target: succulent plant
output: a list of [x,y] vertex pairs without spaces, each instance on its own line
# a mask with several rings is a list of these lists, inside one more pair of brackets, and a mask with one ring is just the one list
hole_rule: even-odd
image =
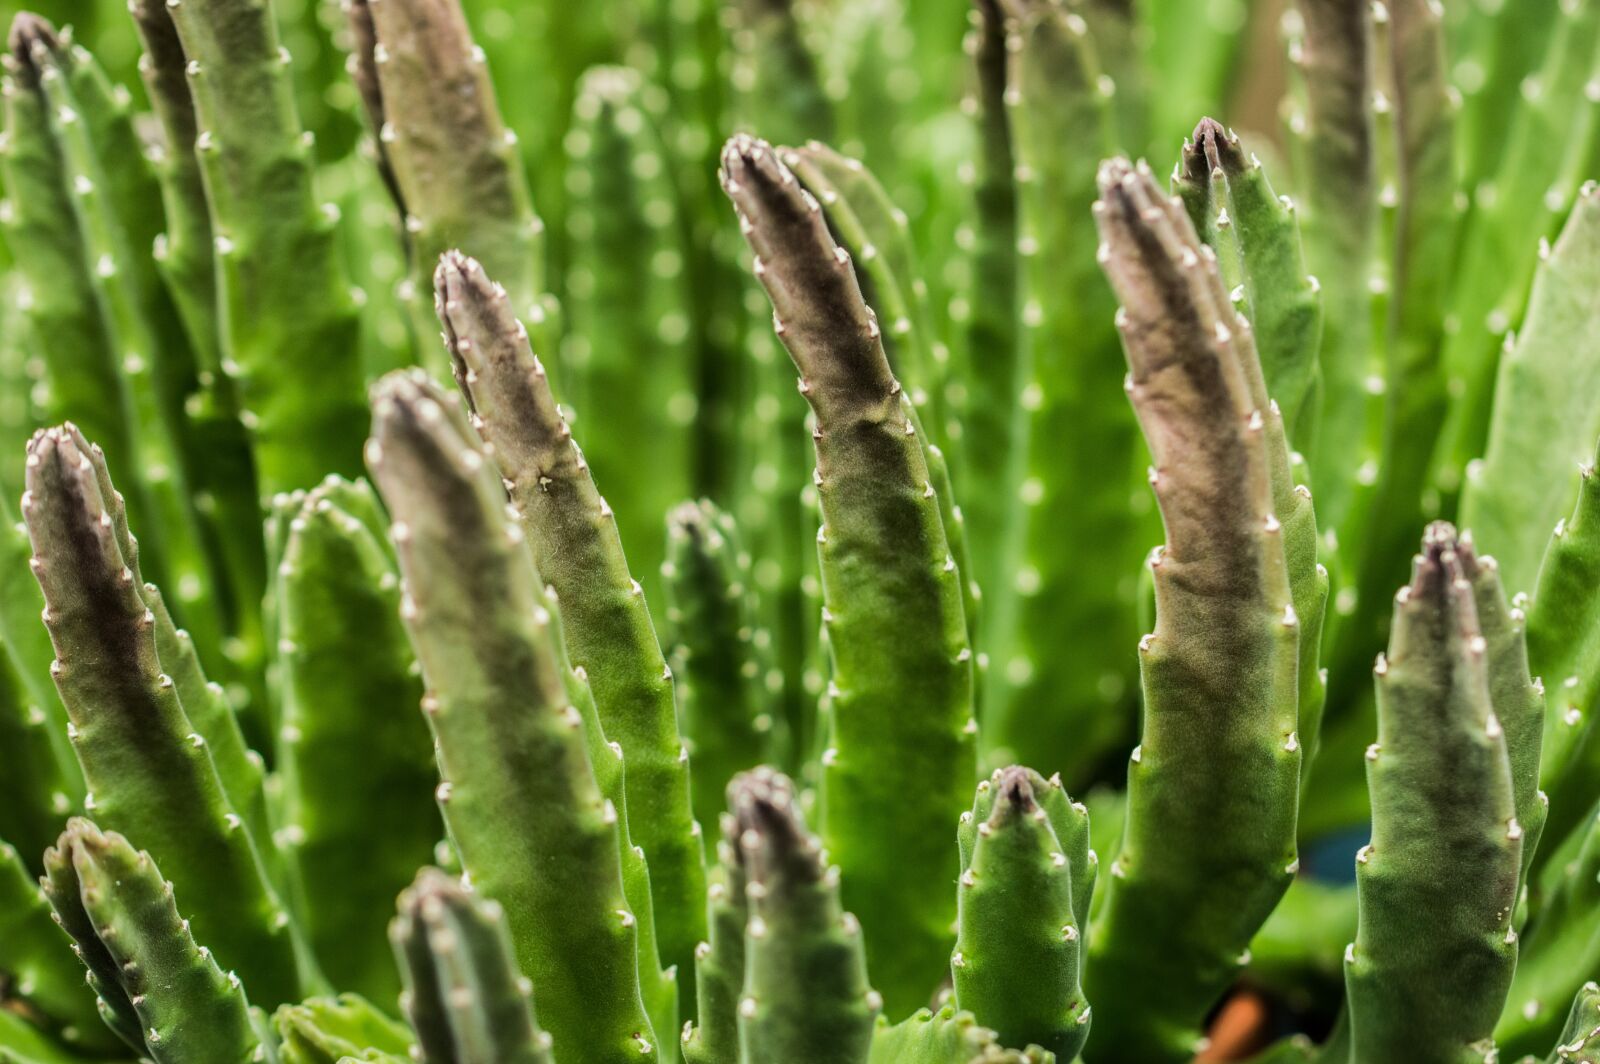
[[1269,4],[1164,0],[665,0],[597,6],[455,0],[97,0],[69,6],[77,31],[14,12],[4,65],[0,193],[0,446],[0,680],[0,1063],[1016,1064],[1600,1062],[1600,457],[1600,30],[1596,0],[1443,6],[1423,0],[1294,0],[1282,21],[1289,81],[1277,114]]

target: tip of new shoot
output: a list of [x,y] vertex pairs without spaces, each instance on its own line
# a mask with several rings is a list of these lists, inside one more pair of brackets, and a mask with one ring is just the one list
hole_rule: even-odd
[[411,884],[399,895],[398,908],[400,916],[415,923],[437,922],[437,917],[443,908],[472,903],[473,893],[461,880],[433,867],[425,867],[420,870]]
[[741,231],[754,255],[753,270],[773,303],[775,327],[802,376],[802,391],[822,422],[830,417],[823,408],[860,402],[885,403],[899,390],[883,351],[879,324],[862,297],[850,253],[834,241],[820,202],[804,188],[770,144],[747,134],[738,134],[723,146],[720,171],[721,184],[739,216]]
[[752,882],[760,884],[783,877],[798,876],[813,881],[820,880],[826,873],[820,842],[807,830],[791,779],[766,765],[737,775],[730,783],[727,794],[738,832],[738,847]]
[[1001,771],[995,785],[997,794],[994,817],[999,817],[1003,810],[1021,813],[1030,812],[1036,805],[1033,783],[1034,772],[1022,766],[1011,766]]
[[488,275],[479,261],[458,250],[443,253],[434,273],[435,308],[445,332],[444,340],[459,364],[458,370],[472,370],[480,360],[480,348],[498,342],[520,348],[529,347],[527,331],[518,319],[507,289]]
[[707,522],[705,508],[710,504],[705,500],[684,500],[672,508],[668,515],[668,525],[675,529],[686,529],[704,526]]
[[1425,528],[1422,543],[1424,558],[1443,559],[1447,560],[1456,554],[1462,544],[1462,537],[1451,522],[1440,520],[1432,522]]
[[1221,173],[1231,176],[1244,170],[1247,165],[1247,158],[1238,136],[1209,116],[1201,119],[1193,134],[1192,145],[1198,162],[1202,161],[1211,176]]
[[780,771],[765,765],[735,775],[726,788],[726,797],[732,816],[744,827],[752,826],[747,822],[747,814],[758,808],[778,811],[795,809],[795,791],[792,781]]
[[494,293],[494,286],[477,260],[458,249],[450,249],[441,254],[434,275],[435,298],[438,305],[444,307],[452,300],[458,300],[463,297],[490,298]]
[[454,249],[442,255],[435,272],[436,305],[455,379],[486,439],[504,456],[519,455],[512,463],[520,468],[536,456],[541,467],[554,455],[571,453],[570,463],[578,470],[585,468],[572,440],[572,434],[554,396],[546,370],[533,349],[528,331],[521,323],[506,288],[490,277],[476,260]]
[[643,87],[642,81],[637,71],[629,67],[609,64],[590,67],[580,78],[578,89],[579,102],[576,107],[584,113],[583,117],[592,118],[598,104],[618,109],[632,104]]
[[[1149,166],[1142,160],[1134,162],[1125,157],[1113,157],[1102,162],[1097,177],[1099,197],[1094,206],[1094,213],[1098,222],[1102,223],[1102,242],[1111,243],[1103,223],[1119,222],[1122,228],[1137,229],[1163,226],[1175,212],[1181,213],[1181,207],[1162,190]],[[1100,251],[1102,267],[1116,251],[1113,246]],[[1184,256],[1189,260],[1198,257],[1196,253]],[[1194,244],[1198,241],[1192,238],[1185,243]],[[1187,267],[1195,262],[1185,262]]]
[[796,184],[795,179],[771,144],[760,138],[747,133],[737,133],[725,143],[721,156],[720,176],[724,190],[735,203],[742,206],[758,188],[779,186],[790,187]]
[[1132,162],[1126,157],[1119,156],[1102,161],[1098,171],[1097,180],[1102,199],[1116,189],[1125,185],[1134,178],[1137,172]]
[[7,45],[12,68],[30,85],[36,85],[40,74],[40,66],[45,56],[57,50],[60,44],[60,37],[55,27],[48,19],[29,11],[20,11],[14,17],[9,30]]
[[435,311],[443,329],[442,338],[451,359],[457,381],[471,406],[474,401],[473,382],[481,360],[478,347],[486,338],[485,334],[502,335],[517,332],[518,326],[504,289],[492,282],[478,261],[455,248],[442,253],[434,273]]
[[726,520],[721,511],[708,499],[694,500],[686,500],[676,506],[669,512],[667,520],[669,539],[690,546],[702,554],[708,549],[726,546],[720,525]]
[[446,343],[453,348],[467,336],[469,349],[472,336],[490,330],[505,334],[522,333],[505,287],[490,278],[479,261],[456,248],[442,253],[434,274],[435,309],[446,332]]
[[76,852],[85,860],[92,862],[116,850],[132,851],[132,847],[122,835],[102,830],[98,825],[84,818],[75,818],[69,823],[66,834],[71,836],[71,842]]
[[129,873],[149,866],[150,859],[147,854],[137,850],[120,834],[102,829],[91,820],[75,816],[69,821],[46,860],[47,864],[70,865],[85,884],[95,881],[120,881]]
[[443,394],[419,369],[403,369],[390,372],[377,380],[370,388],[370,400],[376,415],[387,415],[398,409],[415,410],[421,403],[442,401]]
[[[1045,820],[1045,814],[1038,800],[1039,791],[1050,788],[1050,783],[1031,769],[1017,764],[998,771],[991,777],[993,803],[986,820],[978,825],[979,835],[989,835],[1010,825]],[[977,814],[982,815],[981,792]]]
[[374,383],[369,394],[372,413],[372,433],[366,446],[365,455],[370,471],[380,477],[395,452],[415,458],[423,454],[447,457],[451,475],[474,475],[484,462],[478,437],[467,425],[459,410],[453,409],[451,397],[418,368],[392,371]]
[[[1146,167],[1116,157],[1102,164],[1098,177],[1099,197],[1093,208],[1101,243],[1099,262],[1121,304],[1117,323],[1124,337],[1133,387],[1129,392],[1136,403],[1145,401],[1137,389],[1149,376],[1184,358],[1216,358],[1229,342],[1239,319],[1228,303],[1216,271],[1214,252],[1202,243],[1182,203],[1167,195]],[[1200,343],[1156,337],[1173,317],[1197,315],[1214,341]]]
[[[1472,551],[1471,541],[1464,542],[1452,523],[1436,520],[1425,529],[1420,552],[1413,559],[1412,580],[1396,595],[1397,610],[1412,610],[1420,616],[1429,614],[1454,619],[1445,623],[1453,625],[1462,643],[1475,652],[1482,644],[1472,588],[1466,569],[1467,557]],[[1390,658],[1402,657],[1396,650],[1392,637]]]
[[56,843],[55,850],[60,853],[69,852],[72,847],[83,841],[100,839],[103,833],[94,822],[85,817],[75,816],[68,820]]
[[34,498],[60,498],[60,491],[70,491],[73,497],[83,497],[84,503],[97,502],[93,497],[85,495],[84,483],[94,484],[96,477],[95,451],[74,424],[65,424],[37,431],[27,444],[25,478]]
[[1457,540],[1456,550],[1463,574],[1468,580],[1476,584],[1486,580],[1494,582],[1491,586],[1498,586],[1498,562],[1492,555],[1480,553],[1470,530],[1462,530]]
[[464,877],[454,877],[437,868],[425,867],[399,896],[396,916],[390,923],[389,934],[391,941],[402,948],[409,964],[415,965],[420,959],[409,943],[423,944],[432,961],[422,960],[424,965],[449,966],[448,956],[471,948],[471,939],[462,935],[464,928],[473,927],[486,930],[503,924],[504,911],[497,903],[478,894]]

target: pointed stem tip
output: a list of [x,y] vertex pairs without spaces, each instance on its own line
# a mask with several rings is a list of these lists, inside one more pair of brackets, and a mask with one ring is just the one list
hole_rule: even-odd
[[54,25],[47,19],[31,12],[21,11],[14,17],[8,35],[8,65],[30,87],[37,86],[41,73],[41,65],[45,56],[58,50],[61,38]]

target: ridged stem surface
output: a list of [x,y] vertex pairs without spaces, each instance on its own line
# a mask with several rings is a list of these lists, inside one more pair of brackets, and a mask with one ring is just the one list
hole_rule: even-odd
[[267,876],[268,867],[244,819],[248,809],[232,802],[214,756],[216,733],[208,739],[186,711],[170,665],[160,657],[158,615],[140,594],[134,559],[126,553],[118,527],[119,500],[105,498],[98,469],[82,436],[70,427],[41,431],[30,446],[23,512],[34,547],[33,569],[45,594],[47,623],[58,655],[53,674],[72,723],[73,741],[92,795],[84,804],[103,824],[139,839],[186,892],[186,909],[221,962],[248,979],[259,1001],[271,1006],[298,996],[301,983],[291,922]]
[[[1154,459],[1150,479],[1166,528],[1166,543],[1150,560],[1156,599],[1156,628],[1138,643],[1144,695],[1143,734],[1128,766],[1128,810],[1121,847],[1109,871],[1106,900],[1092,930],[1086,984],[1094,994],[1096,1038],[1109,1059],[1186,1060],[1195,1050],[1204,1016],[1234,977],[1254,933],[1276,905],[1297,867],[1295,832],[1301,757],[1296,693],[1300,629],[1286,558],[1286,526],[1274,509],[1272,440],[1282,428],[1265,397],[1248,320],[1232,310],[1212,251],[1201,244],[1182,206],[1168,199],[1147,173],[1115,160],[1103,166],[1096,214],[1103,243],[1100,258],[1123,305],[1118,317],[1130,371],[1127,389]],[[1164,990],[1154,999],[1143,990],[1156,984]]]
[[690,764],[678,728],[672,677],[657,639],[641,585],[631,574],[613,511],[601,493],[556,403],[549,380],[505,294],[474,260],[452,253],[443,259],[436,276],[437,301],[457,379],[481,435],[490,446],[538,569],[559,602],[568,653],[586,673],[605,733],[619,743],[626,760],[629,830],[648,858],[662,960],[687,978],[696,945],[705,935],[704,845],[690,806]]
[[119,834],[103,832],[90,822],[76,818],[46,856],[45,894],[88,965],[90,984],[100,994],[108,1021],[142,1055],[157,1064],[249,1064],[277,1059],[271,1043],[257,1028],[238,976],[225,972],[191,934],[189,921],[178,913],[179,896],[146,852],[137,851]]
[[741,1064],[786,1064],[802,1061],[818,1064],[865,1064],[882,999],[868,984],[859,923],[841,907],[838,871],[827,865],[820,841],[805,828],[790,781],[768,770],[758,770],[737,779],[728,792],[738,830],[738,859],[748,880],[749,914],[744,987],[739,1006]]
[[530,995],[519,974],[501,907],[477,896],[434,869],[425,869],[400,899],[400,912],[389,931],[407,987],[402,1003],[419,1040],[421,1064],[550,1064],[550,1037],[538,1028]]
[[401,598],[397,566],[380,529],[371,528],[358,514],[378,510],[366,482],[329,481],[308,493],[292,520],[275,578],[281,719],[277,759],[284,837],[291,850],[304,900],[306,932],[335,986],[387,1004],[400,990],[391,959],[380,948],[392,899],[430,857],[442,830],[431,794],[438,775],[427,725],[416,709],[423,691],[399,612]]
[[957,565],[951,553],[910,404],[885,357],[878,320],[862,299],[849,256],[829,235],[822,210],[767,143],[740,136],[729,142],[723,154],[722,179],[755,255],[754,269],[773,302],[775,328],[800,374],[800,389],[814,413],[824,628],[832,666],[820,799],[821,834],[844,874],[845,901],[866,927],[868,957],[891,1013],[907,1011],[928,997],[930,980],[948,956],[953,897],[946,887],[956,872],[946,833],[964,808],[975,771],[972,665]]
[[1091,1010],[1081,988],[1082,964],[1096,865],[1090,854],[1088,812],[1068,797],[1058,781],[1046,780],[1030,770],[1013,766],[980,783],[974,807],[963,818],[960,833],[963,867],[959,888],[959,933],[951,967],[957,1004],[994,1029],[1003,1046],[1042,1046],[1068,1062],[1075,1059],[1090,1034]]
[[[1367,756],[1373,815],[1372,841],[1356,858],[1361,917],[1356,940],[1346,952],[1345,966],[1352,1035],[1352,1060],[1368,1064],[1482,1061],[1510,985],[1518,948],[1513,923],[1524,831],[1518,822],[1507,736],[1492,707],[1487,642],[1479,625],[1471,584],[1463,570],[1454,529],[1441,523],[1430,526],[1410,582],[1395,598],[1395,616],[1388,652],[1377,663],[1379,733]],[[1471,876],[1440,876],[1440,868],[1471,868]]]
[[224,371],[237,378],[243,423],[250,432],[263,494],[313,486],[326,472],[358,473],[363,426],[358,316],[336,240],[337,217],[318,202],[313,185],[314,142],[301,125],[289,78],[291,58],[282,46],[268,0],[183,0],[168,6],[188,63],[186,68],[199,131],[195,144],[210,205],[223,331]]
[[506,513],[504,489],[474,432],[438,389],[423,378],[397,372],[375,389],[373,434],[366,456],[394,522],[391,530],[406,585],[402,611],[428,690],[422,705],[434,734],[443,779],[437,793],[453,844],[476,889],[503,906],[520,968],[531,979],[557,1064],[618,1064],[661,1059],[641,995],[636,954],[637,920],[627,904],[619,852],[619,811],[604,798],[596,779],[583,716],[571,701],[559,652],[554,617],[525,536]]

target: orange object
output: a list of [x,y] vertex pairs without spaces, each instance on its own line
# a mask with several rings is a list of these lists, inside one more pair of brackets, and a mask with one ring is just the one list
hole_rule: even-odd
[[1265,1001],[1261,996],[1250,990],[1241,990],[1225,1001],[1209,1028],[1209,1046],[1195,1057],[1195,1063],[1241,1061],[1265,1046],[1268,1009]]

